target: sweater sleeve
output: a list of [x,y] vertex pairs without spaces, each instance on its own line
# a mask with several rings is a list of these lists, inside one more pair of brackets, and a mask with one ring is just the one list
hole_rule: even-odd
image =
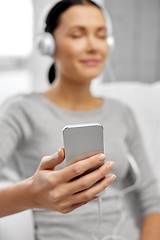
[[125,117],[127,121],[128,129],[128,135],[126,140],[128,144],[129,150],[132,155],[137,163],[141,173],[141,177],[142,179],[140,187],[137,189],[140,203],[140,206],[142,210],[143,216],[144,217],[149,214],[154,213],[160,213],[160,195],[156,177],[153,171],[152,165],[147,156],[143,143],[139,128],[132,112],[128,107],[124,110],[125,114]]
[[12,99],[7,101],[7,103],[3,104],[0,109],[0,168],[2,167],[12,154],[15,149],[20,146],[20,144],[30,136],[31,132],[31,131],[27,117],[25,113],[25,108],[19,99],[15,101],[15,100]]

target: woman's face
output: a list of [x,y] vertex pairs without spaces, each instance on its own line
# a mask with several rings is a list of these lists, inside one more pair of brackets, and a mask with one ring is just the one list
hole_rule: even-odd
[[54,57],[56,64],[56,69],[58,76],[62,76],[66,78],[71,79],[75,81],[81,81],[90,80],[98,76],[102,69],[104,65],[106,56],[108,52],[108,47],[107,43],[106,38],[107,33],[105,20],[101,11],[96,7],[92,5],[75,5],[66,10],[60,17],[60,22],[58,26],[54,31],[54,35],[56,43],[56,51]]

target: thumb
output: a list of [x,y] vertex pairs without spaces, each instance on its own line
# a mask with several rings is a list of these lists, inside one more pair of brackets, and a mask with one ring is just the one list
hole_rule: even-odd
[[39,166],[38,170],[54,170],[54,168],[64,160],[65,156],[65,152],[64,148],[60,148],[58,152],[51,156],[47,156],[43,157]]

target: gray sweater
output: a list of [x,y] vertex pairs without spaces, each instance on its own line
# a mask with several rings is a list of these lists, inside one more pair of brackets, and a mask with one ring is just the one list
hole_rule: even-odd
[[[33,93],[26,95],[18,96],[9,100],[1,107],[0,116],[0,168],[5,165],[14,170],[20,175],[21,179],[27,178],[34,174],[43,156],[49,155],[55,153],[59,148],[63,146],[62,130],[65,125],[98,122],[104,126],[104,130],[105,152],[107,159],[115,162],[115,166],[113,171],[117,177],[116,181],[108,187],[106,193],[102,199],[102,205],[103,221],[99,229],[94,233],[99,240],[106,235],[110,235],[120,218],[122,212],[126,212],[126,218],[117,235],[123,236],[129,240],[139,240],[139,230],[138,223],[135,217],[135,211],[141,211],[141,216],[143,217],[151,213],[160,212],[160,196],[158,192],[157,183],[146,155],[137,124],[131,110],[125,105],[115,100],[109,99],[103,99],[103,103],[101,107],[97,109],[85,112],[73,111],[62,109],[58,107],[49,101],[40,93]],[[88,231],[97,226],[99,222],[99,215],[96,199],[82,207],[68,214],[64,215],[60,213],[36,209],[33,210],[36,228],[36,239],[41,240],[48,240],[52,239],[61,240],[86,240],[93,239]],[[125,196],[123,200],[123,207],[120,212],[117,212],[117,198],[126,185],[131,180],[130,167],[127,157],[128,153],[131,153],[138,165],[141,172],[142,182],[138,189],[135,191],[136,203],[133,196]],[[57,167],[60,168],[65,167],[65,162]]]

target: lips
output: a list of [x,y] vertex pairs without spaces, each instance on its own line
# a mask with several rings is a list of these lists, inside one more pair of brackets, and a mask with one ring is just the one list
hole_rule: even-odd
[[85,65],[90,66],[97,66],[100,62],[100,60],[98,59],[87,59],[85,60],[81,60],[80,62]]

